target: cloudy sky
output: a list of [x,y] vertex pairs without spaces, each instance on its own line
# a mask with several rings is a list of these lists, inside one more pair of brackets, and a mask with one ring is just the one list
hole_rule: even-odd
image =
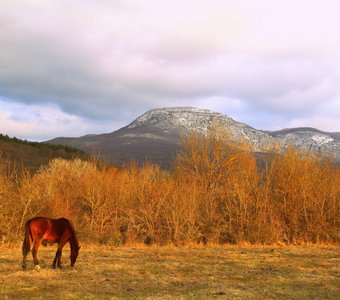
[[31,140],[45,140],[60,136],[80,136],[85,134],[111,132],[131,122],[136,117],[153,108],[176,106],[190,106],[212,109],[259,129],[280,129],[290,127],[309,126],[328,131],[340,131],[340,1],[335,0],[155,0],[0,0],[0,133]]

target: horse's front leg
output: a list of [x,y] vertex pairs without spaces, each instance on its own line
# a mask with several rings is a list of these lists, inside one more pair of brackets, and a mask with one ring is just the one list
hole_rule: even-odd
[[59,253],[58,262],[57,260],[57,265],[60,269],[62,267],[61,264],[62,249],[60,249]]
[[53,268],[59,267],[59,268],[63,267],[61,266],[61,262],[62,250],[63,248],[67,242],[67,240],[63,239],[61,239],[58,244],[58,249],[56,253],[55,258],[53,262]]
[[35,267],[34,267],[36,271],[40,270],[39,262],[37,256],[37,252],[40,245],[40,242],[42,241],[35,241],[33,245],[32,252],[32,254],[34,262]]
[[57,251],[53,262],[52,267],[55,268],[58,266],[60,269],[61,267],[61,257],[62,251],[63,250],[59,249],[59,245],[58,247],[58,250]]

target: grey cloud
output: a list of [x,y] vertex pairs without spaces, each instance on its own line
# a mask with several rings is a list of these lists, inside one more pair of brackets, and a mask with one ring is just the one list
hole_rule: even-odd
[[[64,5],[69,1],[63,1],[62,5],[41,3],[45,15],[39,15],[35,10],[40,1],[27,1],[33,5],[24,5],[22,15],[15,11],[9,0],[6,4],[0,14],[0,24],[3,29],[0,33],[0,96],[8,101],[31,103],[54,103],[67,113],[97,120],[122,120],[139,114],[150,108],[168,105],[194,105],[203,98],[210,99],[217,97],[225,99],[227,108],[229,99],[237,99],[243,103],[243,115],[256,122],[250,114],[257,115],[259,120],[266,114],[287,119],[298,116],[305,116],[314,112],[325,102],[332,101],[338,93],[339,79],[339,66],[334,66],[334,59],[325,58],[323,53],[314,53],[308,49],[299,56],[293,51],[278,54],[274,51],[262,52],[244,44],[237,50],[237,41],[228,40],[227,31],[218,27],[223,20],[223,12],[218,16],[217,25],[209,30],[205,28],[213,18],[198,26],[203,32],[195,32],[195,27],[188,29],[179,26],[191,26],[189,21],[178,20],[179,24],[169,25],[156,16],[153,24],[149,14],[140,15],[140,10],[134,1],[100,3],[74,1],[66,10]],[[212,37],[208,34],[222,29],[220,36]]]

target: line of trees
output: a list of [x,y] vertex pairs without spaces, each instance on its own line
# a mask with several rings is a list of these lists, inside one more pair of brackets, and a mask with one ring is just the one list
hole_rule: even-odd
[[85,156],[85,154],[82,150],[72,147],[64,145],[58,144],[51,144],[44,142],[35,142],[24,140],[14,137],[12,138],[7,135],[0,134],[0,140],[6,142],[18,144],[31,146],[40,149],[61,150],[66,151],[64,152],[72,153],[80,155]]
[[183,142],[183,148],[174,161],[171,170],[164,171],[157,165],[147,162],[141,168],[132,163],[120,169],[95,161],[69,160],[55,159],[34,174],[24,171],[18,172],[8,160],[0,159],[0,242],[13,241],[21,237],[23,225],[28,218],[39,215],[55,218],[63,216],[72,220],[81,239],[110,244],[140,243],[152,244],[221,243],[259,243],[340,242],[340,168],[330,160],[317,158],[311,154],[302,154],[290,147],[285,153],[273,153],[259,163],[247,144],[236,144],[227,139],[224,132],[212,130],[207,137],[191,134]]

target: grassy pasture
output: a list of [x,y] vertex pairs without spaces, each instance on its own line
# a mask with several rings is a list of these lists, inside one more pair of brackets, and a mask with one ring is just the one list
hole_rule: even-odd
[[31,255],[28,261],[27,270],[21,270],[21,245],[0,245],[0,299],[340,299],[340,246],[279,247],[245,246],[187,247],[150,247],[130,246],[118,247],[100,246],[83,244],[75,268],[69,267],[69,246],[65,247],[63,254],[64,268],[53,270],[51,266],[56,248],[55,246],[41,247],[38,253],[42,269],[38,272],[34,271]]

